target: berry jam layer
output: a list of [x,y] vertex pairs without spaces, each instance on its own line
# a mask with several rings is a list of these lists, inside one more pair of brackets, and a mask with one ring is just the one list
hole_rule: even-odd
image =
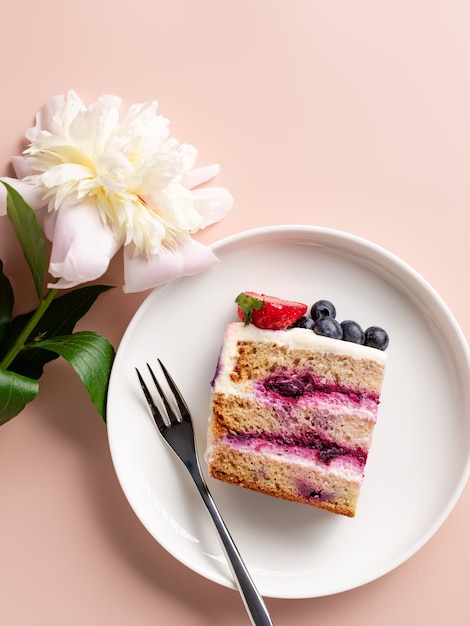
[[242,433],[234,434],[227,431],[224,437],[224,443],[232,447],[248,448],[252,450],[263,454],[267,453],[293,457],[307,461],[315,461],[327,466],[333,465],[337,467],[343,466],[353,468],[362,473],[367,460],[367,450],[357,447],[348,447],[316,435],[305,435],[301,438],[289,437],[281,433]]
[[352,388],[341,384],[323,380],[319,376],[315,376],[310,370],[298,371],[295,370],[291,371],[285,368],[280,368],[270,375],[257,381],[257,388],[263,390],[266,394],[271,395],[280,396],[293,402],[302,397],[316,395],[325,398],[331,394],[335,399],[340,398],[344,404],[352,404],[353,406],[368,405],[378,405],[379,401],[379,394],[375,392],[371,392]]

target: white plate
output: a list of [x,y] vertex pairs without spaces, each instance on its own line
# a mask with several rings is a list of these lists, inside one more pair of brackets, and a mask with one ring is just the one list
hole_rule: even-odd
[[235,297],[245,289],[309,303],[324,297],[335,303],[339,318],[353,318],[366,327],[375,323],[384,327],[390,334],[389,359],[378,420],[356,517],[352,519],[330,514],[305,505],[289,503],[209,479],[208,485],[261,593],[267,597],[298,598],[324,596],[360,586],[392,570],[415,553],[435,533],[454,506],[468,478],[470,450],[469,389],[470,371],[468,348],[459,327],[444,302],[416,272],[392,254],[358,237],[328,229],[296,225],[260,229],[229,237],[212,247],[222,262],[203,274],[178,280],[152,292],[134,316],[119,347],[110,382],[108,406],[108,428],[110,448],[117,476],[131,507],[152,536],[179,561],[205,577],[229,588],[234,586],[216,534],[189,475],[158,434],[145,405],[134,369],[160,358],[170,370],[192,411],[200,457],[205,453],[210,388],[225,324],[236,318]]

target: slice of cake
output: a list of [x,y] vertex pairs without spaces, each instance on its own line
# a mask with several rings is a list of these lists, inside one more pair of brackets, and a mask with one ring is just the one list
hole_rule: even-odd
[[[333,310],[312,311],[318,319],[302,316],[289,328],[278,330],[262,327],[263,305],[248,314],[239,308],[240,317],[246,322],[234,322],[227,326],[212,387],[212,413],[209,421],[207,459],[210,476],[222,481],[295,502],[306,503],[332,512],[354,517],[376,419],[387,356],[384,349],[388,343],[388,335],[377,326],[364,332],[355,322],[348,321],[340,325],[332,315]],[[254,298],[264,303],[265,295]]]

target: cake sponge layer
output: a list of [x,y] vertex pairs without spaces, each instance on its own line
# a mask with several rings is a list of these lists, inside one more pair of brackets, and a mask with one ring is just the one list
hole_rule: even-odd
[[281,449],[274,449],[257,441],[256,447],[237,443],[232,443],[228,440],[221,440],[211,453],[211,475],[216,479],[268,495],[294,502],[309,504],[333,513],[337,513],[350,517],[354,517],[362,479],[362,471],[347,466],[334,469],[312,459],[307,460],[303,457]]
[[246,391],[239,394],[234,393],[226,394],[214,392],[212,401],[213,419],[233,432],[280,432],[300,440],[314,433],[346,445],[353,444],[369,448],[376,420],[377,402],[372,402],[366,406],[350,405],[327,396],[311,393],[309,397],[295,400],[272,395],[257,396]]

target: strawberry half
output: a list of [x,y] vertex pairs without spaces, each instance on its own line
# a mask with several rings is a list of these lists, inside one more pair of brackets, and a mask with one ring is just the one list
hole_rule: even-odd
[[299,302],[289,301],[266,295],[248,291],[240,293],[235,301],[238,305],[238,315],[241,321],[245,322],[245,325],[252,323],[260,329],[282,330],[288,327],[305,314],[307,310],[307,305]]

